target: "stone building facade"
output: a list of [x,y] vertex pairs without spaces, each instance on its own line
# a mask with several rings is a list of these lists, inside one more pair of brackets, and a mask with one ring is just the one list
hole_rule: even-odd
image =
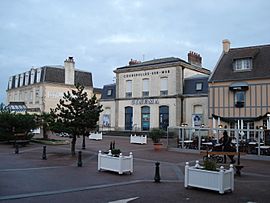
[[[148,131],[153,128],[158,128],[167,129],[168,126],[180,126],[183,122],[192,125],[192,116],[195,107],[186,107],[190,105],[195,106],[200,106],[200,114],[207,113],[207,94],[189,94],[186,98],[184,91],[184,87],[185,79],[197,76],[209,78],[210,71],[201,67],[201,59],[200,55],[190,51],[188,58],[190,60],[187,62],[179,58],[173,58],[175,57],[157,59],[143,62],[131,60],[127,66],[116,68],[114,72],[116,75],[116,84],[107,86],[104,86],[104,90],[102,94],[101,101],[104,110],[101,114],[100,121],[100,128],[104,130],[104,126],[107,122],[107,127],[114,130],[127,131],[135,130],[136,131]],[[110,91],[114,91],[114,93],[109,99]],[[202,114],[200,118],[206,118]],[[199,92],[203,89],[199,88]]]
[[89,96],[93,96],[93,92],[92,73],[75,69],[75,62],[73,58],[74,57],[70,57],[64,61],[64,66],[45,66],[37,68],[31,68],[31,70],[10,77],[9,79],[7,91],[7,107],[13,111],[20,111],[36,113],[45,112],[49,112],[51,108],[55,108],[60,99],[63,98],[63,93],[69,91],[74,88],[74,84],[79,83],[85,86],[85,90]]

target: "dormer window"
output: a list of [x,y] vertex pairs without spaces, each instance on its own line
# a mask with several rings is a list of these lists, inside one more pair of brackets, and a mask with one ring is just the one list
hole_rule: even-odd
[[251,70],[252,68],[252,59],[250,58],[245,58],[241,59],[235,59],[233,63],[234,72],[235,71],[240,71]]
[[111,96],[112,94],[112,89],[108,89],[107,92],[107,96]]
[[196,91],[201,91],[203,87],[203,83],[201,82],[197,82],[196,85]]

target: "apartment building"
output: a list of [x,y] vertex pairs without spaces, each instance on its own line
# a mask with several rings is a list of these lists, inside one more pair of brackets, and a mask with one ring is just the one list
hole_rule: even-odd
[[63,98],[63,93],[69,91],[74,88],[74,84],[80,83],[85,86],[85,90],[90,97],[94,94],[93,89],[92,76],[91,72],[82,71],[82,70],[75,69],[75,62],[73,57],[68,57],[64,62],[64,66],[59,65],[55,66],[46,66],[35,68],[31,68],[30,70],[14,75],[9,78],[7,92],[7,106],[10,110],[14,111],[38,113],[43,112],[49,112],[51,108],[55,108],[60,99]]

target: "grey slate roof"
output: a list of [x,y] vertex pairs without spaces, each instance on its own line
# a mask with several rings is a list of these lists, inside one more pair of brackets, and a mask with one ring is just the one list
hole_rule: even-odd
[[[184,81],[184,94],[187,95],[195,95],[204,94],[208,94],[208,81],[209,77],[202,76],[200,77],[196,77],[186,78]],[[202,83],[202,90],[196,90],[196,84],[198,83]]]
[[[65,82],[65,71],[63,66],[44,66],[42,67],[41,68],[41,73],[40,82],[57,83],[64,84]],[[75,84],[79,83],[84,86],[87,87],[92,87],[93,85],[92,80],[92,76],[91,72],[87,72],[78,70],[75,69]],[[15,77],[17,76],[13,76],[12,84],[12,88],[15,88]],[[37,83],[37,73],[35,73],[34,78],[34,84]],[[31,75],[29,73],[28,84],[29,84],[31,79]],[[23,83],[23,86],[25,86],[25,80]]]
[[[261,79],[270,78],[270,45],[261,45],[257,46],[238,48],[231,48],[228,53],[224,53],[211,76],[209,82],[235,81],[242,80],[257,79]],[[236,59],[240,59],[243,58],[252,58],[252,70],[248,71],[237,72],[233,70],[233,61]]]
[[[101,98],[103,100],[112,100],[116,98],[116,84],[111,84],[107,85],[104,85],[103,88]],[[110,91],[111,89],[111,95],[107,95],[109,89]]]
[[137,68],[147,68],[151,67],[158,68],[163,67],[170,64],[174,64],[178,65],[180,63],[185,63],[183,64],[191,65],[192,68],[202,72],[206,74],[210,74],[210,71],[207,69],[201,67],[197,67],[190,64],[190,63],[183,60],[179,58],[173,57],[166,57],[168,58],[163,58],[146,61],[131,65],[129,65],[117,68],[114,72],[119,72],[131,70]]

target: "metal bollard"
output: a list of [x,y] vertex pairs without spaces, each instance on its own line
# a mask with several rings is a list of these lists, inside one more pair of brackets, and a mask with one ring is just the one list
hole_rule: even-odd
[[85,135],[83,135],[82,148],[82,149],[86,149],[85,146]]
[[160,163],[158,162],[155,163],[156,166],[155,171],[155,175],[154,180],[156,183],[160,183],[160,178],[159,167]]
[[19,147],[17,143],[15,143],[15,154],[19,154]]
[[43,146],[43,151],[42,158],[43,160],[47,160],[46,153],[46,146]]
[[78,167],[82,167],[82,153],[80,150],[78,153],[78,161],[77,165]]

